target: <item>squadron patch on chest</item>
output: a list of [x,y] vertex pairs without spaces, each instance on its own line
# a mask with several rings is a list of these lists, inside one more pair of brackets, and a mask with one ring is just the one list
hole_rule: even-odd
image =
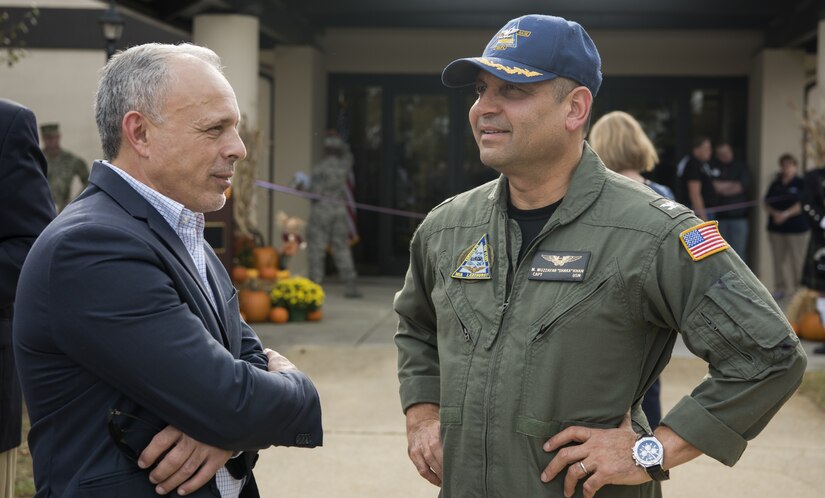
[[491,279],[492,252],[488,245],[487,234],[485,233],[476,244],[470,247],[459,266],[450,277],[458,279],[477,280]]
[[591,253],[587,252],[562,251],[560,252],[538,251],[533,257],[527,279],[534,280],[563,281],[583,281]]

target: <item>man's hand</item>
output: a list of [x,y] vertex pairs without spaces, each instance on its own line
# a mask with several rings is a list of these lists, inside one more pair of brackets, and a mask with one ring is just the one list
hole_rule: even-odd
[[150,482],[157,485],[155,491],[162,496],[177,488],[178,495],[187,495],[199,489],[210,480],[232,455],[231,451],[221,449],[196,441],[172,426],[168,426],[157,434],[139,456],[138,465],[145,469],[156,463],[158,464],[149,475]]
[[268,364],[267,368],[269,372],[275,372],[297,370],[297,367],[286,358],[277,352],[268,348],[267,347],[264,351],[268,358]]
[[406,413],[406,426],[408,441],[408,454],[420,475],[433,484],[440,487],[442,482],[442,470],[443,454],[440,436],[439,406],[434,404],[422,403],[411,406]]
[[[564,494],[567,498],[573,495],[578,481],[584,479],[583,490],[585,498],[592,498],[601,487],[608,484],[630,485],[643,483],[651,479],[643,468],[636,465],[632,455],[632,450],[638,436],[632,429],[629,414],[627,414],[618,429],[596,429],[577,426],[569,427],[554,436],[546,442],[543,449],[548,452],[561,448],[545,469],[539,478],[544,482],[549,482],[567,467],[564,483]],[[573,442],[582,443],[574,446],[562,447]]]

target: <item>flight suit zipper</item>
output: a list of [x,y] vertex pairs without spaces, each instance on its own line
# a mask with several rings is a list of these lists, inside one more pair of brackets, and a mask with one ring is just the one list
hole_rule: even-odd
[[556,323],[567,315],[581,303],[588,299],[604,287],[610,279],[607,278],[597,285],[590,291],[570,305],[559,315],[555,317],[552,321],[547,324],[542,326],[536,336],[531,339],[531,344],[541,339],[552,327]]
[[[501,334],[506,316],[506,312],[509,306],[510,296],[515,283],[515,279],[521,264],[527,257],[534,247],[542,241],[559,225],[558,220],[544,232],[535,237],[525,253],[525,257],[516,261],[514,266],[512,259],[509,220],[503,211],[501,218],[504,225],[504,235],[507,271],[506,276],[504,301],[499,309],[499,318],[498,327],[494,337],[497,338]],[[483,407],[484,418],[483,435],[483,451],[482,455],[483,477],[482,491],[484,496],[488,495],[488,442],[491,406],[490,401],[494,384],[495,373],[498,357],[500,353],[501,340],[496,340],[488,369],[487,382]]]
[[720,340],[727,344],[728,347],[740,355],[744,359],[750,363],[754,362],[753,356],[748,353],[742,351],[733,344],[721,331],[712,318],[707,315],[702,311],[698,312],[710,329],[714,331]]
[[[488,436],[490,421],[490,400],[494,382],[495,367],[500,349],[500,341],[496,341],[488,368],[485,393],[483,405],[484,421],[482,433],[483,437],[482,468],[483,468],[482,491],[482,496],[488,496],[488,462],[489,458],[488,447]],[[510,246],[509,225],[506,213],[501,213],[500,217],[504,227],[504,238],[507,270],[505,284],[504,301],[499,310],[499,323],[494,337],[498,337],[501,332],[505,318],[505,314],[509,303],[509,297],[513,280],[511,269],[512,268]]]
[[465,342],[474,342],[470,333],[464,321],[458,311],[458,309],[450,297],[448,292],[446,291],[447,287],[447,277],[445,277],[444,273],[440,271],[441,278],[444,285],[445,291],[447,295],[447,300],[453,312],[461,327],[462,332],[463,336]]

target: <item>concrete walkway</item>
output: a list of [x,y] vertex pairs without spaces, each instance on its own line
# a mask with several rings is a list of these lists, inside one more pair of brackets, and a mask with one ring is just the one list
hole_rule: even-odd
[[[317,449],[271,448],[262,452],[255,472],[263,497],[299,498],[435,498],[439,490],[420,478],[407,458],[403,416],[400,411],[396,373],[396,354],[392,339],[397,322],[391,306],[393,296],[402,284],[401,279],[369,279],[363,281],[364,299],[343,299],[343,287],[333,282],[325,285],[328,294],[324,321],[314,323],[254,324],[264,344],[285,354],[314,380],[320,392],[324,412],[325,446]],[[825,460],[825,415],[805,398],[795,394],[761,435],[751,442],[742,459],[733,469],[703,456],[672,471],[671,478],[663,487],[666,498],[722,497],[733,498],[822,497],[822,467]],[[707,370],[703,362],[692,357],[683,345],[677,344],[672,361],[663,374],[662,402],[664,412],[698,383]],[[809,368],[825,369],[825,355],[809,355]],[[805,343],[808,353],[816,344]]]

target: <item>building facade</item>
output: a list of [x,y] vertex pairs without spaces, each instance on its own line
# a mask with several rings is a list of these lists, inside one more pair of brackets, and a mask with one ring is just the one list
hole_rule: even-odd
[[[760,11],[747,2],[674,2],[657,16],[654,1],[646,18],[630,7],[633,2],[612,2],[610,11],[599,8],[604,2],[558,2],[558,11],[548,11],[542,2],[517,1],[504,13],[490,2],[433,2],[403,7],[367,0],[349,2],[224,0],[220,10],[198,1],[169,2],[127,0],[116,2],[126,22],[120,47],[151,41],[172,42],[191,41],[209,46],[221,55],[245,116],[260,133],[258,179],[286,186],[298,171],[308,172],[319,159],[325,129],[336,128],[349,142],[355,155],[356,201],[413,213],[425,213],[445,198],[494,177],[480,162],[467,122],[467,112],[474,98],[471,90],[449,90],[440,85],[440,71],[452,59],[479,54],[496,29],[513,16],[534,12],[557,14],[583,23],[599,48],[603,62],[604,82],[594,106],[594,119],[611,110],[625,110],[638,118],[656,145],[662,159],[653,175],[658,182],[673,183],[676,162],[689,151],[691,138],[699,134],[730,142],[738,156],[747,160],[755,182],[749,196],[757,202],[751,210],[751,265],[769,288],[773,280],[761,198],[777,170],[777,157],[786,152],[805,158],[802,110],[821,101],[815,87],[825,50],[818,50],[818,40],[825,40],[818,9],[811,15],[790,4],[817,4],[821,2],[766,2]],[[27,56],[11,67],[0,67],[0,94],[33,108],[41,122],[61,122],[64,146],[90,161],[101,156],[91,107],[98,71],[106,61],[97,19],[108,3],[90,0],[39,1],[41,23],[27,40]],[[358,218],[361,240],[354,252],[361,274],[404,274],[409,239],[420,218],[359,210]],[[268,242],[280,236],[273,217],[277,209],[306,218],[310,206],[305,199],[259,188],[255,210],[258,223]],[[19,15],[31,2],[0,1],[0,7]],[[303,273],[306,263],[299,258],[293,269]]]

